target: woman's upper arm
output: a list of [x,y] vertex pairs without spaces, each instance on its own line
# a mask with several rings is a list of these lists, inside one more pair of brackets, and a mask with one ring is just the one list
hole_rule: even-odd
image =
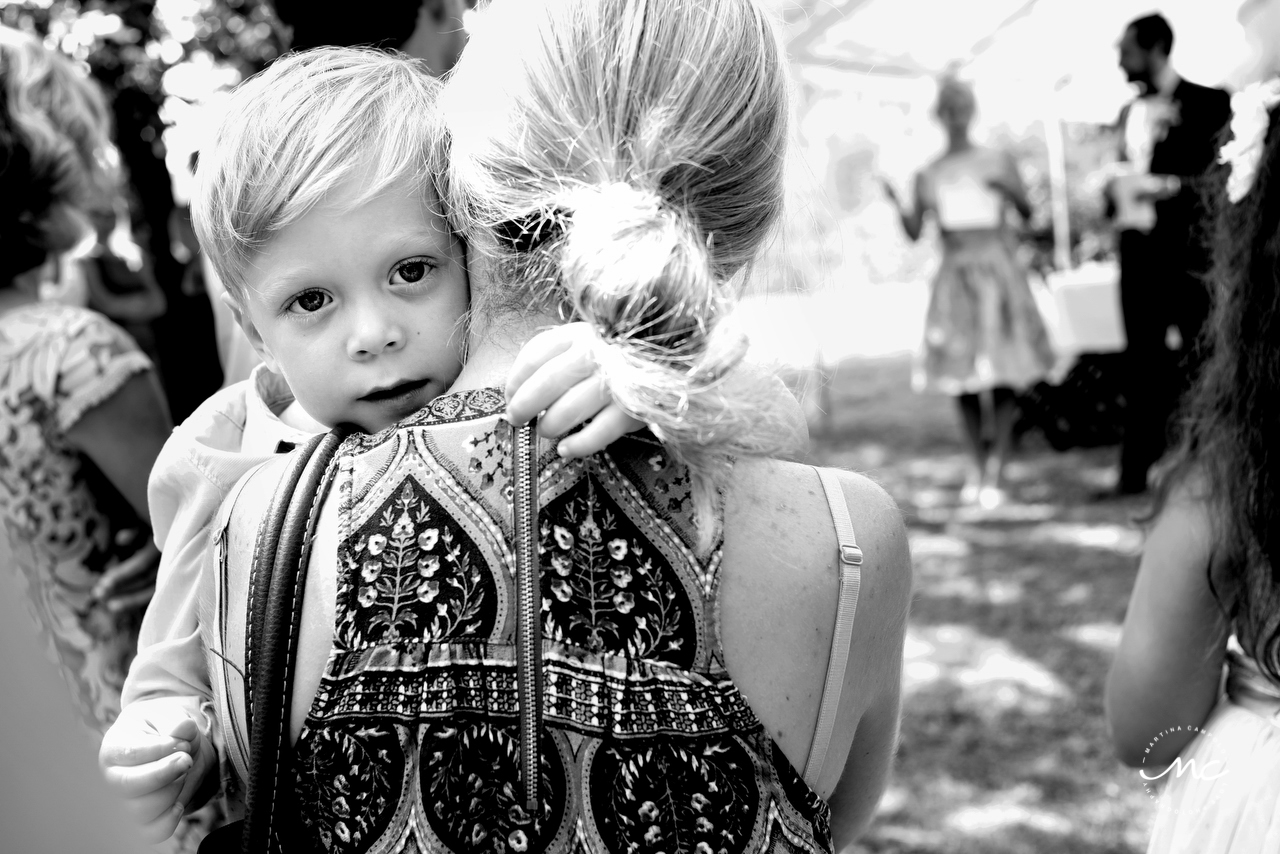
[[1222,665],[1229,627],[1209,584],[1210,565],[1214,558],[1214,528],[1206,506],[1182,490],[1172,495],[1148,536],[1127,611],[1120,645],[1108,676],[1105,703],[1108,722],[1117,755],[1127,764],[1134,765],[1154,759],[1162,765],[1172,760],[1191,736],[1161,738],[1158,758],[1144,753],[1154,736],[1171,727],[1202,724],[1218,699]]
[[896,744],[900,710],[903,651],[912,586],[912,572],[906,530],[896,504],[880,488],[864,478],[843,472],[841,478],[863,556],[859,601],[854,618],[856,648],[847,672],[841,704],[842,728],[854,732],[843,766],[832,769],[839,778],[828,800],[832,810],[832,833],[838,848],[853,841],[868,825],[886,784]]
[[153,465],[171,431],[172,425],[156,377],[150,369],[133,374],[106,398],[84,411],[66,431],[68,440],[91,459],[144,520],[149,519],[147,500],[147,481]]

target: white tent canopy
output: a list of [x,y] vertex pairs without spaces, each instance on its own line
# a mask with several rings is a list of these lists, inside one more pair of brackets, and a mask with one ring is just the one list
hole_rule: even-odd
[[1148,0],[984,0],[975,3],[952,0],[779,0],[789,24],[792,57],[808,75],[849,74],[902,79],[932,78],[957,62],[981,91],[984,110],[1000,113],[1029,98],[1055,97],[1059,114],[1070,120],[1104,122],[1113,120],[1131,91],[1117,67],[1115,44],[1128,20],[1159,10],[1168,18],[1175,32],[1174,64],[1186,77],[1209,85],[1227,82],[1245,54],[1244,38],[1235,17],[1240,0],[1166,0],[1157,7]]
[[1158,10],[1165,15],[1175,32],[1173,66],[1189,79],[1211,85],[1229,82],[1249,57],[1243,31],[1235,18],[1242,0],[1166,0],[1156,9],[1149,0],[830,0],[775,0],[788,25],[788,50],[806,94],[800,116],[801,137],[809,144],[807,154],[821,175],[823,158],[841,147],[832,141],[858,134],[895,139],[893,146],[877,145],[876,170],[901,180],[942,145],[938,130],[922,120],[935,96],[935,77],[952,68],[974,84],[979,106],[978,137],[986,136],[987,125],[1008,127],[1016,134],[1042,131],[1048,149],[1052,210],[1058,266],[1070,265],[1065,156],[1061,121],[1111,124],[1134,91],[1118,67],[1117,42],[1127,22]]

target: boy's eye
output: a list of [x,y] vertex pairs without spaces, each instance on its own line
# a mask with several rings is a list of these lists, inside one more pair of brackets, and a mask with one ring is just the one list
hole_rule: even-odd
[[418,283],[425,278],[433,267],[426,258],[413,258],[398,263],[394,268],[392,277],[393,283],[398,280],[408,284]]
[[293,305],[303,312],[312,313],[320,310],[325,306],[330,298],[324,291],[315,290],[303,292],[294,300]]

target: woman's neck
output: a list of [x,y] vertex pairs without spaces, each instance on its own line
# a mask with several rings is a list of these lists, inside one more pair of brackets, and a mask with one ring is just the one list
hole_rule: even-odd
[[508,315],[497,318],[474,318],[470,332],[467,359],[458,377],[451,386],[452,391],[489,387],[505,388],[508,375],[517,355],[524,344],[542,330],[558,325],[559,321],[549,315],[534,314],[530,315]]
[[967,132],[960,134],[949,135],[947,152],[951,154],[962,153],[975,148]]

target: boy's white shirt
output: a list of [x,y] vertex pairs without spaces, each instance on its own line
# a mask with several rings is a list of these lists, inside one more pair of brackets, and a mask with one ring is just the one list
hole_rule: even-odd
[[207,400],[173,432],[158,457],[148,482],[148,498],[155,540],[162,553],[155,593],[142,621],[137,656],[132,663],[122,691],[122,706],[153,699],[181,699],[208,735],[211,694],[206,655],[199,624],[200,578],[214,558],[213,526],[223,500],[245,473],[276,454],[281,442],[300,444],[315,434],[286,423],[280,416],[293,407],[294,397],[282,377],[259,364],[248,379],[222,389]]

